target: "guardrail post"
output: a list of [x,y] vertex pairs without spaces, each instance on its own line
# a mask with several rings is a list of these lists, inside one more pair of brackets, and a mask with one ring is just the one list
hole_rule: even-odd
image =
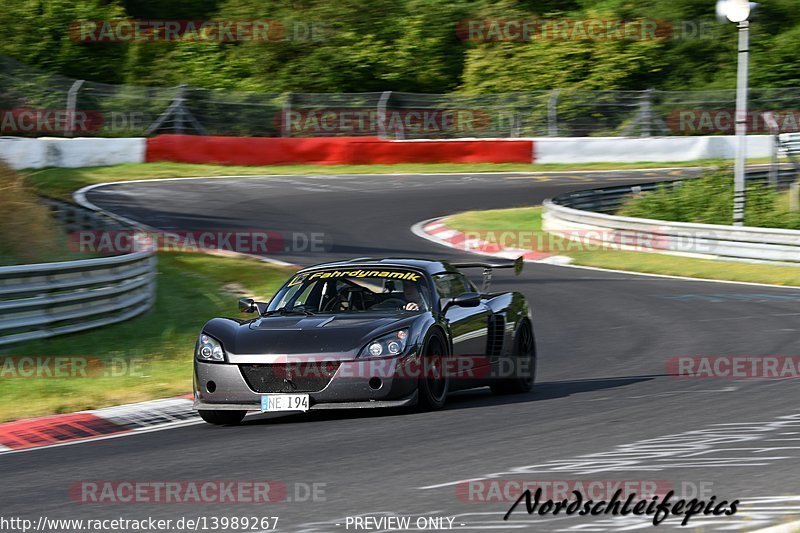
[[386,115],[388,103],[391,96],[392,91],[384,91],[380,97],[377,106],[377,124],[379,137],[384,139],[387,138],[386,121]]
[[769,175],[769,184],[773,189],[777,190],[778,186],[778,170],[779,163],[778,159],[779,155],[778,152],[779,146],[778,137],[774,136],[773,144],[774,144],[771,156]]
[[66,106],[67,125],[64,134],[67,137],[71,137],[74,135],[75,125],[75,118],[77,100],[77,96],[80,89],[84,82],[84,80],[75,80],[68,92]]
[[178,89],[178,95],[176,99],[175,127],[178,134],[183,134],[184,129],[184,125],[183,108],[185,100],[185,96],[186,84],[181,84]]
[[790,186],[790,211],[795,212],[800,211],[800,182],[794,181]]
[[652,101],[653,89],[649,89],[644,92],[643,99],[641,103],[641,128],[640,133],[641,137],[648,137],[652,136],[652,126],[653,118]]
[[516,138],[520,137],[522,122],[522,117],[515,112],[514,113],[511,121],[510,138]]
[[561,90],[556,89],[552,92],[548,100],[548,136],[553,137],[558,137],[558,109],[557,109],[559,97]]
[[283,119],[281,125],[281,137],[291,137],[291,123],[292,101],[292,94],[294,94],[290,92],[286,94],[286,95],[282,109],[282,115]]
[[186,99],[185,94],[188,86],[182,83],[178,88],[178,92],[176,97],[170,104],[166,110],[159,116],[157,120],[150,125],[145,132],[145,136],[158,131],[161,127],[165,125],[169,119],[173,120],[174,125],[173,129],[181,135],[184,131],[184,123],[188,122],[198,134],[203,135],[208,134],[206,130],[186,107],[185,103]]
[[770,162],[769,176],[768,180],[770,187],[777,190],[778,182],[778,161],[780,145],[780,141],[779,137],[780,133],[780,127],[773,112],[764,112],[762,116],[769,129],[772,140],[772,146]]

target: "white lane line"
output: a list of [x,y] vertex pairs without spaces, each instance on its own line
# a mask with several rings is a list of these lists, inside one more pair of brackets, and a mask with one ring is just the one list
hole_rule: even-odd
[[[694,321],[701,322],[712,322],[734,320],[755,320],[768,318],[772,318],[780,316],[796,316],[800,315],[800,313],[777,313],[773,314],[753,315],[746,316],[726,317],[722,317],[706,319],[697,319]],[[771,331],[777,331],[776,329]]]
[[[99,187],[117,184],[138,183],[143,183],[153,181],[165,181],[191,179],[207,179],[205,178],[162,178],[164,179],[144,180],[135,180],[119,182],[108,182],[96,184],[84,187],[78,190],[73,193],[73,198],[80,206],[106,215],[114,219],[144,231],[159,232],[158,228],[154,227],[124,216],[106,210],[92,203],[86,196],[87,193]],[[235,257],[250,257],[277,266],[284,267],[299,268],[299,266],[291,263],[268,257],[241,252],[224,251],[226,252],[217,254]]]
[[712,394],[737,391],[739,387],[731,386],[720,389],[698,390],[690,390],[668,391],[636,396],[628,396],[627,399],[638,399],[663,397],[678,395],[682,396],[688,394],[705,394],[710,393]]
[[[798,455],[761,455],[769,453],[800,450],[800,447],[782,446],[775,447],[762,444],[764,440],[782,432],[800,427],[800,411],[767,420],[760,421],[711,424],[703,428],[617,445],[605,451],[579,455],[566,460],[552,460],[530,465],[508,467],[504,470],[465,480],[453,481],[418,487],[417,490],[430,490],[458,486],[470,481],[479,482],[528,475],[572,474],[577,476],[601,474],[612,472],[662,472],[668,470],[699,468],[774,466],[776,462],[792,459],[796,460]],[[753,446],[736,446],[741,443],[753,444]]]
[[796,521],[761,529],[757,530],[751,533],[797,533],[800,529],[800,521]]

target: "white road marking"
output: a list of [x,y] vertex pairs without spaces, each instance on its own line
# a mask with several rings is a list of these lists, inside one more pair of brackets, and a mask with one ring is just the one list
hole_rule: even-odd
[[637,399],[650,398],[663,397],[677,395],[708,393],[734,392],[739,388],[737,387],[731,386],[720,389],[696,390],[690,390],[686,391],[682,390],[678,391],[671,391],[635,396],[627,396],[628,399]]
[[[96,184],[84,187],[73,193],[73,197],[76,202],[83,207],[106,215],[114,219],[141,230],[154,232],[159,230],[157,228],[103,209],[89,201],[86,196],[87,193],[99,187],[125,183],[144,183],[150,181],[165,181],[191,179],[200,179],[198,178],[162,178],[164,179],[146,180],[133,180],[125,182],[109,182]],[[242,256],[251,257],[270,264],[283,267],[299,267],[297,265],[268,257],[240,252],[225,252],[225,254],[233,257],[238,256]]]
[[[800,427],[800,412],[765,421],[755,422],[718,423],[705,428],[643,440],[617,446],[607,451],[581,455],[570,459],[549,461],[537,464],[511,467],[504,471],[495,472],[465,480],[459,480],[419,487],[418,490],[430,490],[455,486],[468,481],[476,481],[536,474],[572,474],[578,476],[614,472],[656,472],[692,468],[707,468],[768,466],[776,462],[797,458],[800,454],[800,446],[768,446],[764,441],[782,430]],[[741,443],[752,443],[753,447],[735,447]]]

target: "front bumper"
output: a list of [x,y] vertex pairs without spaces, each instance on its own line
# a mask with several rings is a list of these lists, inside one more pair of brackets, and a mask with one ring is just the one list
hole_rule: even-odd
[[[418,391],[415,390],[409,397],[398,400],[388,400],[345,402],[317,403],[311,405],[310,410],[317,410],[354,409],[403,407],[416,405],[418,401]],[[229,404],[207,403],[197,400],[193,402],[193,409],[198,410],[226,410],[249,411],[260,411],[260,405],[246,404]]]
[[303,389],[295,390],[282,384],[279,388],[270,372],[263,381],[255,382],[250,366],[226,363],[207,363],[194,360],[194,408],[200,410],[234,410],[261,411],[261,398],[264,394],[295,392],[309,394],[311,409],[361,408],[366,407],[397,407],[416,403],[417,381],[409,370],[417,361],[417,356],[413,354],[396,358],[337,361],[338,367],[330,378],[319,381],[320,390],[311,390],[314,386],[314,380],[293,379]]

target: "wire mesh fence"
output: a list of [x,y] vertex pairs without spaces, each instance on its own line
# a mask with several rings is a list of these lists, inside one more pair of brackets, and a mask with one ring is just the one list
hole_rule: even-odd
[[[147,136],[162,133],[185,133],[203,135],[304,137],[316,136],[363,135],[402,139],[429,138],[485,138],[607,136],[641,136],[733,134],[735,126],[735,90],[699,91],[584,91],[571,89],[495,94],[420,94],[388,91],[357,93],[266,93],[230,91],[185,85],[170,88],[103,84],[43,73],[7,58],[0,58],[0,134],[20,136]],[[800,88],[751,89],[747,119],[749,133],[800,132]],[[772,113],[772,121],[765,120],[764,113]]]

